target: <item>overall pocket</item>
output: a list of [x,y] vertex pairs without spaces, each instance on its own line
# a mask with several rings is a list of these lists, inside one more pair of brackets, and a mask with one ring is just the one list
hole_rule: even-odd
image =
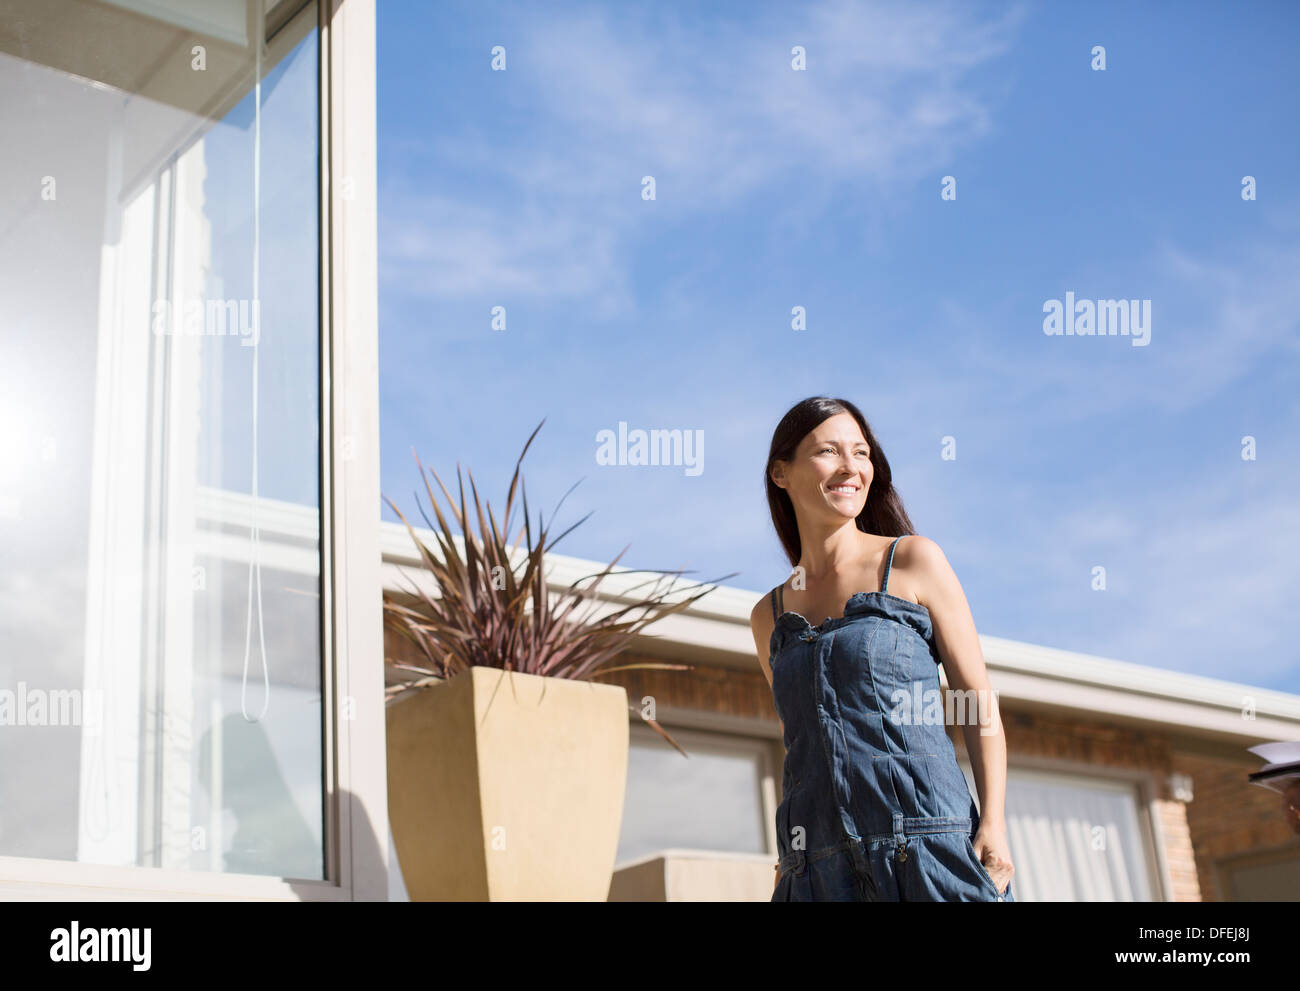
[[[777,806],[775,818],[778,854],[782,857],[794,851],[794,826],[791,822],[791,806],[798,790],[796,785],[783,793],[781,802]],[[806,838],[801,833],[800,840],[806,844]]]
[[1001,897],[1006,893],[998,891],[997,886],[981,862],[971,839],[968,835],[965,839],[965,844],[971,860],[984,881],[997,897]]

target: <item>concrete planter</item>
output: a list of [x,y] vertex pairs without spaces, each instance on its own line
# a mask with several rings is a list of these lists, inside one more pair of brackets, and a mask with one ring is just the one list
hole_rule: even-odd
[[475,666],[451,680],[424,689],[386,708],[390,824],[407,891],[412,900],[469,901],[545,900],[605,901],[608,897],[623,811],[629,739],[627,692],[620,686],[515,673]]

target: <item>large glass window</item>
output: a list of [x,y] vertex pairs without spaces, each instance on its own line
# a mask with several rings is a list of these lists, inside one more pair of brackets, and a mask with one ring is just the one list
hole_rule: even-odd
[[[1009,847],[1016,872],[1012,882],[1016,901],[1152,901],[1158,890],[1150,832],[1143,820],[1139,790],[1132,781],[1009,766],[1005,807]],[[963,757],[959,762],[973,796],[979,797],[970,765]]]
[[251,0],[6,0],[0,12],[0,306],[0,832],[0,855],[308,878],[324,877],[323,835],[320,550],[318,61],[315,3]]
[[616,863],[621,866],[656,852],[673,848],[752,853],[769,853],[763,790],[765,779],[771,778],[771,744],[761,739],[665,727],[691,756],[686,760],[650,728],[634,722],[631,726],[625,804]]
[[1204,897],[1224,901],[1264,901],[1293,902],[1300,901],[1300,856],[1286,848],[1248,853],[1216,862],[1214,873],[1218,891],[1203,892]]

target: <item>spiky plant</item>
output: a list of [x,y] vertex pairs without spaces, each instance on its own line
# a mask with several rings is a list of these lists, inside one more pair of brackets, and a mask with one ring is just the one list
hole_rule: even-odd
[[[472,474],[467,470],[479,532],[475,533],[467,509],[464,484],[457,464],[459,499],[454,501],[439,477],[415,455],[438,526],[420,511],[438,543],[438,555],[422,543],[400,509],[385,497],[411,534],[425,568],[432,574],[439,593],[433,597],[413,583],[414,606],[405,605],[384,592],[384,622],[416,647],[425,663],[388,662],[399,673],[390,689],[389,704],[426,685],[452,677],[475,665],[545,676],[584,680],[630,669],[690,670],[693,666],[655,662],[607,666],[646,626],[685,609],[714,589],[703,583],[659,590],[660,583],[684,573],[643,569],[614,569],[627,547],[601,572],[579,578],[558,594],[551,591],[545,578],[545,554],[586,519],[589,514],[548,542],[549,526],[540,514],[535,527],[531,519],[520,467],[544,419],[529,437],[518,459],[507,497],[504,520],[499,527],[490,504],[482,505]],[[629,592],[651,582],[643,582],[618,594],[624,606],[595,618],[597,589],[609,574],[657,574],[650,596],[629,600]],[[517,491],[523,500],[523,523],[512,546],[508,540]],[[455,522],[454,528],[440,508],[425,472],[439,484]],[[705,590],[669,604],[665,596],[698,587]],[[685,751],[653,720],[645,720],[685,757]],[[576,482],[556,505],[554,517]],[[585,603],[591,607],[583,616],[577,612]]]

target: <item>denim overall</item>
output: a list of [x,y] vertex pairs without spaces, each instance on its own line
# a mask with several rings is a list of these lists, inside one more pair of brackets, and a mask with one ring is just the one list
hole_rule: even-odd
[[854,593],[842,614],[815,627],[796,612],[783,612],[783,584],[771,591],[774,624],[769,653],[775,707],[784,725],[783,795],[775,814],[780,876],[771,901],[1013,901],[1010,884],[1002,895],[980,862],[971,843],[979,825],[979,813],[942,721],[922,718],[935,697],[942,699],[930,613],[924,606],[887,593],[892,558],[900,536],[891,544],[881,591]]

